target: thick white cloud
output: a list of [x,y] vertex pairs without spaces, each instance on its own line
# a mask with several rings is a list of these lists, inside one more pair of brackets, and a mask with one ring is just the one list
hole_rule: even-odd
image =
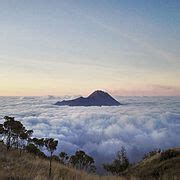
[[26,127],[34,130],[34,136],[43,137],[51,137],[59,139],[58,151],[64,150],[71,153],[78,149],[82,149],[94,156],[96,160],[104,161],[104,159],[112,159],[114,155],[122,146],[126,147],[129,156],[132,161],[137,160],[146,152],[155,148],[166,148],[174,146],[180,146],[180,139],[178,138],[180,133],[180,97],[153,97],[127,97],[119,98],[120,102],[124,103],[124,105],[117,107],[61,107],[53,105],[56,101],[62,99],[51,96],[47,97],[0,97],[0,110],[1,123],[3,120],[4,115],[15,116],[17,120],[21,120]]

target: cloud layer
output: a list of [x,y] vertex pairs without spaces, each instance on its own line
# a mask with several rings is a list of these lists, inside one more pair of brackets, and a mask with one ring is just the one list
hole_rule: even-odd
[[40,137],[52,137],[59,140],[58,151],[66,151],[73,154],[75,150],[82,149],[90,154],[100,163],[111,160],[122,145],[126,147],[130,161],[137,161],[146,152],[155,148],[166,148],[174,146],[180,146],[180,140],[178,137],[180,133],[180,97],[119,97],[119,101],[125,105],[117,107],[59,107],[52,104],[61,99],[53,96],[48,96],[46,97],[0,97],[0,111],[1,122],[3,121],[2,116],[9,115],[15,116],[17,120],[21,120],[27,128],[34,130],[34,135]]

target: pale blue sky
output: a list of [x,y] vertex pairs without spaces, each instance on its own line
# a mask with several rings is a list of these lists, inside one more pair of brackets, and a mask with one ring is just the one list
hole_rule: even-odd
[[87,94],[95,89],[103,89],[118,95],[180,95],[180,32],[180,1],[176,0],[153,0],[149,1],[145,0],[84,0],[33,0],[29,1],[23,0],[0,0],[0,80],[1,84],[0,89],[0,95],[43,95],[52,94],[56,95],[73,94]]

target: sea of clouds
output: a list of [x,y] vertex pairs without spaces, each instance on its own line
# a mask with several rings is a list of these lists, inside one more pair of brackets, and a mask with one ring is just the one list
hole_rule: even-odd
[[34,136],[41,137],[52,137],[58,139],[59,141],[57,153],[61,151],[65,151],[71,154],[75,152],[77,149],[81,149],[92,155],[99,164],[110,161],[114,158],[116,152],[123,146],[127,149],[128,155],[131,161],[138,161],[144,155],[142,154],[156,148],[161,148],[163,149],[176,146],[180,146],[180,97],[116,97],[124,105],[116,107],[78,107],[58,106],[52,105],[57,101],[63,99],[62,97],[45,96],[47,97],[0,97],[0,123],[2,123],[4,115],[13,116],[18,120],[22,121],[27,128],[34,130]]

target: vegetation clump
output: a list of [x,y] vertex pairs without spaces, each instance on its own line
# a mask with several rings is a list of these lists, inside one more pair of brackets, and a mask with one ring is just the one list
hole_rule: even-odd
[[68,165],[69,159],[69,157],[67,153],[65,152],[61,152],[59,155],[59,159],[60,163],[64,165]]
[[13,117],[6,116],[4,117],[5,121],[3,124],[0,124],[0,132],[2,135],[4,139],[5,145],[6,143],[7,150],[9,150],[13,147],[23,149],[26,145],[30,138],[33,132],[33,130],[27,130],[20,121],[16,121]]
[[123,171],[125,171],[129,166],[129,161],[127,156],[126,151],[124,147],[123,146],[119,152],[118,150],[116,157],[111,164],[104,164],[103,166],[106,171],[112,173],[114,175],[121,175]]
[[28,152],[40,157],[44,158],[48,157],[39,149],[38,148],[38,147],[31,143],[27,145],[26,148],[27,152]]
[[170,150],[166,150],[161,153],[161,159],[160,157],[161,161],[170,159],[178,156],[179,154],[180,156],[180,153],[172,150],[173,149],[168,149]]
[[72,155],[70,158],[70,162],[73,166],[74,167],[78,169],[82,170],[91,171],[89,172],[95,171],[95,166],[94,164],[95,162],[93,158],[85,153],[85,152],[81,150],[77,150],[79,151],[76,151],[75,155]]

